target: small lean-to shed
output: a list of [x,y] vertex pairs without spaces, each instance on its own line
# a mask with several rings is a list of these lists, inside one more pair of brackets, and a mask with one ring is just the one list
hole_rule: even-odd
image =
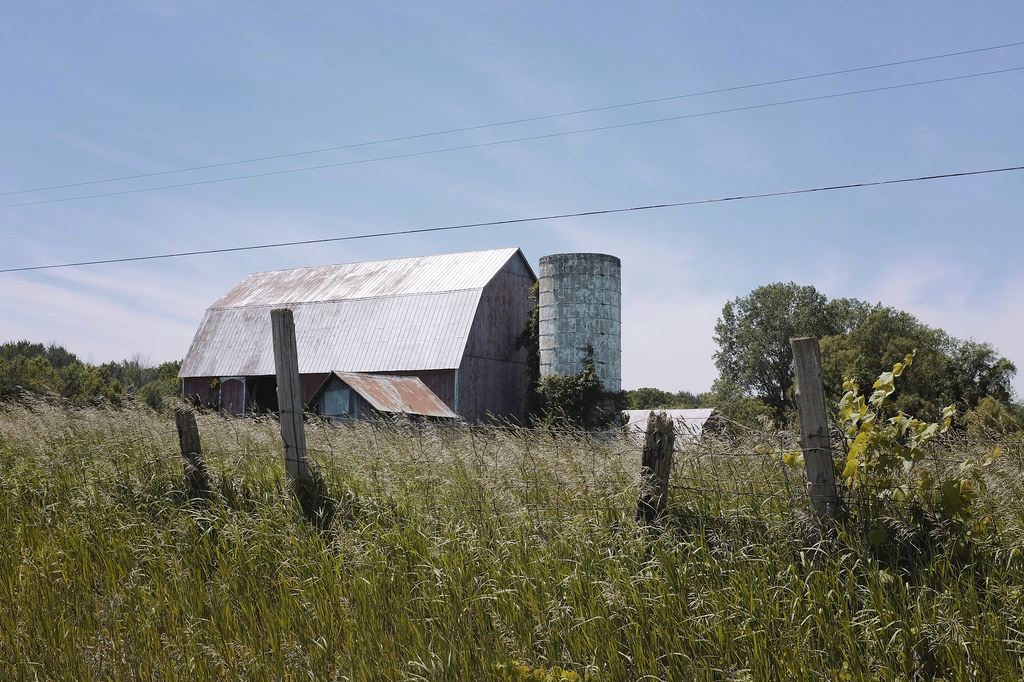
[[515,340],[525,326],[533,305],[528,291],[537,278],[519,248],[490,250],[304,268],[251,274],[208,308],[180,369],[185,396],[234,414],[277,409],[275,371],[270,318],[271,309],[286,307],[293,311],[303,400],[307,403],[332,372],[415,376],[456,414],[471,422],[494,418],[524,419],[527,385],[526,352],[515,348]]
[[428,418],[434,420],[457,420],[458,416],[416,377],[351,373],[332,372],[310,400],[308,408],[322,416],[339,419],[361,419],[382,414],[395,416],[403,415],[413,418]]

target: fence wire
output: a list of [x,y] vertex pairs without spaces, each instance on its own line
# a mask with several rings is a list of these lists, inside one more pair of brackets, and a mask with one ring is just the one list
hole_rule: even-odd
[[[600,434],[487,426],[444,427],[403,422],[363,422],[337,425],[313,420],[306,429],[309,462],[326,485],[327,494],[340,503],[355,500],[397,504],[436,517],[461,516],[489,521],[504,515],[533,516],[560,523],[581,515],[625,519],[635,516],[640,488],[641,440],[622,434]],[[790,522],[811,516],[807,482],[802,467],[787,465],[785,454],[801,451],[795,433],[746,430],[737,435],[677,436],[670,475],[668,515],[736,522],[768,518]],[[43,423],[50,418],[37,406],[18,415],[48,434],[43,447],[48,457],[66,467],[78,464],[78,481],[90,487],[132,478],[181,489],[184,465],[173,424],[144,411],[85,410],[61,417],[59,430]],[[944,472],[958,472],[980,489],[1024,501],[1024,448],[1019,438],[951,438],[928,445],[924,459],[886,485],[837,486],[847,506],[871,506],[874,514],[903,514],[916,503],[906,492],[914,487],[916,496],[948,494],[937,486],[922,488],[916,474],[926,468],[939,481]],[[224,489],[253,484],[283,487],[284,475],[279,423],[271,418],[228,419],[207,413],[198,417],[204,463],[214,481]],[[841,472],[847,445],[837,438],[832,447],[837,470]],[[9,413],[0,424],[0,435],[8,441],[11,421]],[[1,476],[3,488],[8,489],[13,479]]]

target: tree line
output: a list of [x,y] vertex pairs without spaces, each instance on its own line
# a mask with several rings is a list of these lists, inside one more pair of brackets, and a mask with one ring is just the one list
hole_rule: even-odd
[[1011,384],[1017,367],[987,343],[956,338],[941,329],[928,326],[909,313],[879,303],[873,304],[850,298],[829,299],[813,287],[787,283],[768,284],[726,303],[716,324],[714,339],[718,347],[714,359],[719,374],[710,392],[696,395],[683,391],[674,394],[649,387],[626,392],[626,402],[632,409],[714,407],[730,418],[747,423],[768,419],[782,426],[796,418],[789,338],[809,336],[819,337],[827,402],[834,406],[842,395],[845,377],[869,390],[875,378],[914,351],[916,358],[891,401],[889,410],[938,420],[944,406],[953,404],[961,414],[984,415],[987,420],[1004,424],[1024,425],[1024,407],[1017,401]]
[[19,397],[25,393],[46,397],[58,397],[80,406],[102,403],[120,405],[128,400],[137,399],[158,410],[162,409],[167,401],[181,396],[181,381],[177,376],[181,361],[173,361],[150,367],[141,357],[95,365],[86,363],[60,345],[35,343],[23,340],[0,345],[0,401]]
[[[950,403],[969,420],[982,420],[1002,430],[1024,430],[1024,405],[1017,401],[1011,383],[1017,367],[987,343],[956,338],[941,329],[930,327],[907,312],[850,298],[829,299],[814,288],[789,282],[765,285],[726,303],[716,324],[714,339],[718,347],[714,359],[719,374],[710,391],[698,394],[645,387],[612,395],[602,389],[591,364],[577,376],[540,378],[536,308],[517,345],[527,351],[530,378],[529,411],[532,422],[564,422],[594,429],[612,424],[619,409],[675,409],[713,407],[733,421],[753,425],[767,420],[784,427],[796,418],[789,338],[804,336],[819,337],[827,402],[834,406],[842,395],[845,377],[868,389],[876,377],[914,351],[915,359],[890,402],[889,410],[935,420]],[[59,397],[80,406],[104,401],[116,405],[135,398],[158,410],[181,395],[180,361],[165,362],[153,368],[139,357],[97,365],[86,363],[60,345],[20,341],[0,344],[0,402],[25,393]]]

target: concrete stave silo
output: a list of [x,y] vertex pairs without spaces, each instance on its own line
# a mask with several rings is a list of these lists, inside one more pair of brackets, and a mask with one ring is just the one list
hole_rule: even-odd
[[593,348],[595,369],[606,391],[621,391],[621,263],[618,257],[605,254],[587,253],[566,253],[541,257],[539,264],[539,324],[541,377],[552,374],[567,376],[583,371],[588,348]]

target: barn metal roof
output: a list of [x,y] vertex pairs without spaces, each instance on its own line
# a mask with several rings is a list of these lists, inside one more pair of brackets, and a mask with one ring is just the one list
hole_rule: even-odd
[[251,274],[214,304],[212,309],[258,305],[277,306],[299,303],[375,298],[483,288],[519,249],[514,248],[501,249],[313,267]]
[[179,372],[179,377],[271,375],[275,373],[270,316],[271,308],[290,307],[294,314],[300,373],[377,372],[448,369],[459,368],[483,288],[513,257],[524,258],[517,248],[324,266],[260,273],[248,276],[207,310]]
[[[418,415],[454,419],[459,416],[453,411],[417,377],[337,372],[331,373],[340,379],[361,396],[376,410],[389,413]],[[331,378],[327,378],[323,386],[327,385]]]

